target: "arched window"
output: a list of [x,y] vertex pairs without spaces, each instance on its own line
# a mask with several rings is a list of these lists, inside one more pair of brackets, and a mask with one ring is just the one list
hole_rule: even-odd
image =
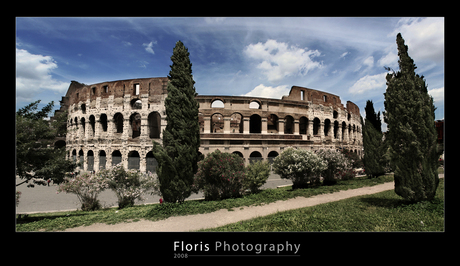
[[120,113],[116,113],[114,116],[114,121],[116,133],[123,133],[123,115]]
[[293,134],[294,128],[294,118],[291,116],[289,115],[285,117],[284,133],[287,134]]
[[151,151],[147,153],[146,158],[146,172],[156,173],[156,171],[158,164],[157,160],[155,159],[152,151]]
[[320,122],[319,118],[314,118],[313,123],[313,135],[317,135],[319,134]]
[[136,151],[130,151],[128,154],[128,169],[139,169],[140,165],[140,157],[138,152]]
[[161,117],[159,113],[157,112],[151,112],[148,117],[148,121],[149,135],[150,138],[160,138],[161,128]]
[[211,133],[223,133],[224,124],[224,120],[222,115],[217,113],[211,116]]
[[104,150],[100,150],[99,153],[99,169],[105,169],[106,165],[106,154]]
[[105,114],[101,114],[100,119],[100,124],[101,122],[103,132],[106,132],[107,130],[107,115]]
[[255,101],[251,101],[249,105],[249,109],[261,109],[261,104],[259,102]]
[[95,132],[95,119],[94,115],[91,115],[89,118],[89,124],[90,122],[92,136],[94,136]]
[[132,138],[136,138],[140,136],[141,132],[141,116],[139,113],[135,113],[130,116],[130,122],[132,133]]
[[232,133],[243,133],[243,117],[242,115],[238,113],[235,113],[231,115],[230,122],[230,129]]
[[122,162],[122,156],[120,151],[118,150],[116,150],[112,152],[112,166],[114,166]]
[[269,133],[278,133],[279,127],[278,116],[274,114],[270,114],[267,118],[267,129]]
[[259,115],[255,114],[253,114],[250,118],[250,133],[261,133],[261,117]]
[[214,100],[211,105],[211,108],[224,108],[224,104],[223,101],[222,101],[218,99],[216,100]]
[[303,135],[307,134],[308,122],[308,118],[305,117],[301,117],[299,121],[299,133],[301,134],[305,134]]
[[251,153],[250,156],[249,161],[250,163],[263,160],[261,153],[257,151],[255,151]]
[[94,154],[92,150],[89,150],[87,153],[87,169],[85,170],[89,171],[93,171],[94,169]]
[[328,136],[329,131],[330,129],[331,121],[328,119],[327,118],[324,122],[324,136]]

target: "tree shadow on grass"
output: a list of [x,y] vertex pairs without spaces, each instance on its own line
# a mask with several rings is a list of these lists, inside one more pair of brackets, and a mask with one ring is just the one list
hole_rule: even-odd
[[359,199],[360,201],[372,206],[378,207],[391,208],[395,208],[403,206],[410,204],[411,203],[403,199],[389,198],[385,198],[374,196],[369,196],[367,197],[363,197]]

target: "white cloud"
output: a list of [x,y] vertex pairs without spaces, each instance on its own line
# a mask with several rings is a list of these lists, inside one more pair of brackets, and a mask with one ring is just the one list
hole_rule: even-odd
[[286,43],[269,39],[264,43],[250,44],[244,49],[244,53],[249,57],[262,62],[257,65],[257,68],[261,69],[270,82],[279,82],[285,77],[295,75],[306,75],[311,70],[322,67],[321,63],[311,59],[318,56],[321,54],[318,50],[308,50],[294,46],[291,46]]
[[436,88],[428,91],[429,94],[433,97],[435,104],[438,103],[440,103],[444,101],[444,87],[440,87],[442,88]]
[[151,42],[147,44],[148,43],[144,43],[142,44],[145,48],[145,49],[148,53],[155,54],[155,53],[153,49],[153,44],[157,44],[157,42],[155,41],[151,41]]
[[349,52],[345,52],[338,58],[345,58],[345,56],[349,54]]
[[[397,66],[398,60],[398,56],[396,52],[391,51],[386,54],[386,55],[381,57],[378,61],[377,63],[379,66],[390,67],[396,68],[398,65]],[[394,46],[390,47],[393,48],[393,47]]]
[[361,94],[367,92],[371,90],[381,89],[385,88],[386,84],[386,79],[385,79],[387,72],[379,74],[373,75],[367,75],[361,78],[350,87],[348,91],[353,94]]
[[246,94],[241,96],[250,96],[259,97],[270,98],[281,99],[281,97],[285,95],[289,95],[290,89],[291,88],[287,85],[282,85],[275,87],[266,86],[262,84],[256,86],[253,90]]
[[400,32],[405,40],[405,44],[409,46],[409,54],[416,62],[419,60],[432,60],[439,63],[444,61],[444,18],[431,17],[429,18],[404,18],[399,20],[397,29],[391,34],[395,37],[398,32]]
[[374,64],[374,60],[373,56],[370,56],[366,58],[363,62],[363,64],[369,67],[372,67]]
[[37,93],[41,90],[51,90],[62,94],[67,90],[69,83],[56,80],[52,78],[51,73],[54,69],[58,68],[57,64],[51,56],[37,55],[29,53],[27,50],[16,48],[16,93],[18,98],[26,100],[30,100]]

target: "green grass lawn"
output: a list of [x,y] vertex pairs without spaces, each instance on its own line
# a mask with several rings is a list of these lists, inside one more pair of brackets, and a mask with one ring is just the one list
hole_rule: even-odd
[[414,204],[408,204],[392,190],[370,195],[361,196],[334,202],[289,211],[281,212],[271,215],[231,224],[216,228],[204,230],[203,231],[296,231],[413,231],[444,231],[444,179],[440,179],[440,182],[435,199],[430,202],[422,202]]
[[365,176],[345,181],[339,180],[337,184],[333,186],[319,186],[303,189],[292,190],[291,186],[275,189],[267,189],[255,194],[249,194],[239,198],[228,199],[215,201],[209,201],[199,200],[187,201],[181,204],[174,204],[168,203],[136,206],[119,210],[116,208],[111,208],[95,211],[75,211],[31,214],[27,218],[16,219],[16,231],[58,231],[70,228],[97,223],[113,224],[117,223],[138,221],[139,219],[158,220],[165,219],[172,216],[188,215],[193,214],[208,213],[222,209],[233,210],[231,209],[246,206],[267,204],[279,200],[285,200],[299,196],[308,197],[320,194],[337,192],[337,191],[375,185],[393,181],[393,175],[387,175],[372,179],[369,179]]

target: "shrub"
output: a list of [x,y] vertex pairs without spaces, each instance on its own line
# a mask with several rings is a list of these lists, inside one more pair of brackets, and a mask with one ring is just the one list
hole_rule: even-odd
[[60,184],[56,193],[63,192],[76,194],[81,204],[81,209],[84,211],[90,211],[99,209],[101,206],[97,198],[98,194],[108,187],[107,181],[102,175],[98,174],[93,174],[85,172],[78,175],[73,178],[65,177],[64,182]]
[[288,148],[274,159],[273,166],[275,173],[280,175],[283,178],[292,180],[293,184],[293,189],[307,187],[309,181],[318,180],[320,173],[327,169],[327,163],[312,151],[299,149],[299,150],[292,148]]
[[321,174],[324,178],[323,183],[325,185],[331,185],[335,184],[337,179],[342,177],[345,172],[351,170],[352,167],[347,158],[340,152],[334,150],[328,149],[320,149],[317,153],[327,164],[327,169],[323,170]]
[[262,185],[264,185],[270,174],[270,166],[268,162],[260,161],[259,161],[252,163],[246,167],[246,177],[243,181],[243,185],[244,189],[250,189],[251,193],[256,193]]
[[142,200],[142,194],[148,191],[153,189],[158,191],[158,185],[155,176],[149,172],[148,174],[142,173],[138,170],[131,169],[126,171],[121,164],[119,164],[109,169],[102,170],[98,173],[106,179],[108,184],[108,188],[112,189],[116,193],[118,200],[118,205],[120,209],[134,205],[135,200]]
[[197,194],[200,190],[204,192],[205,198],[207,200],[212,200],[229,198],[234,197],[239,197],[243,191],[243,180],[245,179],[244,162],[242,158],[235,154],[223,153],[217,150],[205,156],[207,157],[198,163],[198,170],[194,177],[194,183],[192,187],[193,191]]

